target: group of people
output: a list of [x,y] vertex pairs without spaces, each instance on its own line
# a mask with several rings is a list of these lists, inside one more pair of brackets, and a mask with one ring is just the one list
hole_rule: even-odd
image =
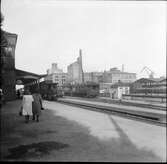
[[38,89],[36,89],[36,90],[32,95],[29,90],[25,90],[23,97],[21,109],[21,114],[19,114],[25,116],[25,122],[28,123],[30,119],[30,116],[32,116],[32,120],[39,122],[39,117],[41,114],[41,110],[43,109],[42,104],[42,99],[40,94],[39,93]]

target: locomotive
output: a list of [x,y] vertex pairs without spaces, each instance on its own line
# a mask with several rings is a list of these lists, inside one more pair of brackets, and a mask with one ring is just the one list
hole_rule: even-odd
[[43,81],[39,83],[38,86],[36,85],[38,84],[30,86],[29,90],[30,88],[30,91],[34,92],[32,91],[37,87],[39,88],[39,91],[43,99],[53,101],[58,101],[56,100],[60,97],[63,97],[63,93],[61,89],[58,87],[58,83],[50,83],[46,81]]

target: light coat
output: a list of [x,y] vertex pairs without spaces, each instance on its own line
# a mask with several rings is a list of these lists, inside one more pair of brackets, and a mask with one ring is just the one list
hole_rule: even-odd
[[34,100],[32,96],[33,95],[24,95],[23,97],[22,106],[23,108],[22,113],[24,116],[27,115],[32,115],[32,103]]

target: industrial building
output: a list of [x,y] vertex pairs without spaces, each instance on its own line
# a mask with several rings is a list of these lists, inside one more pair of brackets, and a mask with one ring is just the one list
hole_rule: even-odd
[[72,84],[82,84],[84,81],[84,76],[82,64],[82,50],[79,50],[79,57],[76,59],[78,60],[68,66],[67,69],[68,78],[68,82]]
[[47,71],[47,75],[44,80],[46,81],[50,81],[52,83],[58,83],[58,86],[60,86],[64,85],[67,81],[67,73],[64,73],[63,70],[58,68],[57,63],[52,63],[52,65],[51,69],[48,69]]
[[84,72],[84,82],[93,82],[98,83],[102,82],[102,78],[103,72]]
[[115,66],[114,68],[112,68],[108,71],[104,71],[103,76],[102,74],[102,79],[103,83],[111,83],[113,84],[118,82],[119,81],[126,83],[131,83],[135,81],[136,79],[136,73],[131,73],[118,70]]

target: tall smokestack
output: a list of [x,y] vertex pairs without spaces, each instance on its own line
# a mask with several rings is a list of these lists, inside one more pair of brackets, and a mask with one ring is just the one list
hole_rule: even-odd
[[122,72],[124,72],[124,64],[122,64]]
[[83,50],[79,49],[79,54],[81,58],[82,55],[82,51]]
[[81,76],[82,82],[83,84],[84,80],[84,74],[82,64],[82,49],[79,49],[79,60],[82,73],[81,72],[82,76],[81,74],[82,78]]

